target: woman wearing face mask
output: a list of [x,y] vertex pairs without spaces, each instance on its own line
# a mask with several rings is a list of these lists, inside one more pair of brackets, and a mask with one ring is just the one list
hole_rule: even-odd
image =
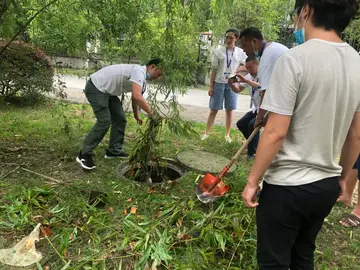
[[[260,270],[269,269],[314,269],[314,259],[315,241],[324,221],[337,200],[341,186],[351,171],[360,150],[360,75],[360,56],[350,45],[342,41],[339,35],[346,28],[357,13],[359,6],[357,0],[297,0],[295,7],[295,36],[300,45],[283,54],[276,62],[261,108],[270,112],[268,120],[258,146],[255,160],[250,172],[247,183],[242,195],[247,207],[256,207],[257,237],[257,257]],[[256,197],[260,179],[264,181],[258,203]],[[341,151],[340,165],[336,157]]]
[[236,42],[239,37],[239,30],[232,28],[226,31],[226,46],[215,50],[213,55],[212,66],[211,64],[212,70],[210,80],[210,87],[209,91],[210,101],[209,105],[210,109],[210,113],[208,118],[206,130],[202,137],[202,140],[207,139],[210,133],[218,111],[223,109],[224,104],[225,105],[226,115],[226,134],[225,136],[226,142],[231,142],[230,133],[231,123],[232,125],[233,110],[236,110],[237,104],[237,95],[233,92],[228,84],[228,79],[231,74],[235,73],[240,64],[244,65],[247,57],[243,50],[236,46]]

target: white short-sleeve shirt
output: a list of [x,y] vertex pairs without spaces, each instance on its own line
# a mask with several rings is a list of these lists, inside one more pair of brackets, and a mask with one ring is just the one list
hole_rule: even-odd
[[131,92],[132,90],[132,83],[135,83],[142,87],[144,91],[146,84],[146,66],[142,66],[135,64],[119,64],[115,65],[112,65],[105,67],[98,71],[90,75],[91,80],[95,87],[101,91],[109,94],[115,96],[119,96],[124,93]]
[[272,72],[276,62],[280,56],[290,49],[287,48],[287,47],[281,44],[276,42],[273,42],[265,48],[261,57],[260,60],[258,72],[259,82],[261,85],[261,90],[266,90],[268,86]]
[[[226,52],[227,48],[226,47],[222,47],[216,50],[215,49],[212,59],[212,63],[211,68],[216,71],[216,75],[215,82],[222,83],[228,83],[228,79],[224,78],[224,74],[227,68],[227,61]],[[229,51],[228,54],[229,59],[229,63],[231,59],[230,69],[230,73],[234,74],[236,70],[240,65],[241,64],[245,64],[247,57],[246,53],[240,48],[239,47],[235,47],[233,53]]]
[[[250,90],[251,101],[250,104],[250,108],[253,112],[253,113],[257,112],[260,108],[261,98],[260,94],[261,90],[261,86],[254,88],[248,84],[246,83],[240,83],[240,86],[246,88]],[[259,82],[259,80],[257,76],[253,77],[249,72],[245,77],[247,79],[254,82]]]

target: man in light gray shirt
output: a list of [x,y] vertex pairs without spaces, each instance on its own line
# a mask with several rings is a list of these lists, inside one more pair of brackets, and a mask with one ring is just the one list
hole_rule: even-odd
[[146,66],[142,66],[135,64],[125,64],[111,65],[104,68],[91,75],[89,80],[86,85],[84,92],[89,102],[92,107],[97,120],[95,124],[83,142],[83,146],[76,160],[80,164],[83,169],[90,170],[95,169],[95,165],[92,158],[93,150],[101,141],[111,126],[110,139],[109,146],[105,154],[105,158],[127,158],[128,156],[123,150],[124,137],[126,125],[126,116],[123,110],[122,105],[118,97],[125,93],[132,93],[132,103],[134,116],[138,123],[143,123],[138,114],[138,107],[144,110],[149,116],[155,118],[150,107],[142,95],[146,89],[146,80],[154,80],[158,78],[162,75],[162,71],[159,67],[160,59],[154,59],[149,61]]
[[[270,113],[265,129],[260,139],[254,164],[249,174],[247,184],[243,192],[243,199],[247,207],[256,207],[257,237],[257,257],[260,270],[267,269],[314,269],[314,259],[315,241],[325,219],[336,202],[340,191],[339,181],[346,179],[360,151],[360,56],[350,45],[342,41],[338,33],[342,33],[356,14],[359,6],[356,0],[296,0],[294,21],[296,28],[294,34],[297,41],[301,45],[285,53],[277,60],[261,107]],[[263,178],[264,181],[258,204],[256,198],[259,181]],[[340,165],[337,159],[341,151]]]

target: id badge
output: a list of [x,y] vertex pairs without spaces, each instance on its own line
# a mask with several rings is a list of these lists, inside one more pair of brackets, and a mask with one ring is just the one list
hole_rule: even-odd
[[224,73],[224,77],[227,81],[229,79],[231,72],[231,70],[230,69],[226,69]]

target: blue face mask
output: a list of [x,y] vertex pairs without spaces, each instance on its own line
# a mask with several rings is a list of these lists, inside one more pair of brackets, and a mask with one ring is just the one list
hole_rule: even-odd
[[307,21],[307,17],[304,22],[303,28],[299,29],[298,28],[298,24],[304,9],[303,7],[298,17],[298,20],[296,25],[295,30],[293,33],[294,36],[296,41],[299,45],[303,44],[306,40],[305,39],[305,26]]
[[303,28],[299,30],[293,32],[293,34],[297,43],[300,45],[304,43],[305,41],[305,28]]
[[146,80],[149,80],[150,78],[150,73],[147,73],[146,76]]

